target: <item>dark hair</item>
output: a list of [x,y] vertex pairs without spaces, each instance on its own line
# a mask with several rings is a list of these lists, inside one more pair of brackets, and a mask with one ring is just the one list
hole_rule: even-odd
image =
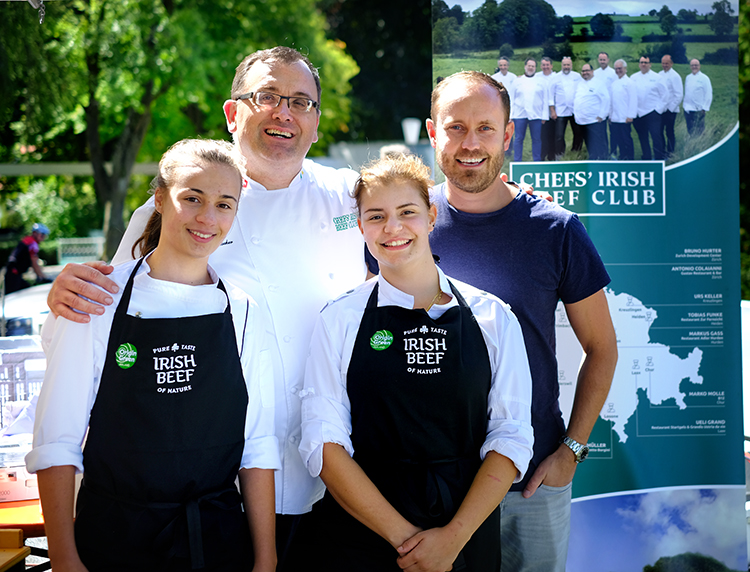
[[358,212],[361,208],[362,194],[366,191],[376,186],[383,186],[404,183],[414,185],[428,208],[430,207],[429,190],[433,184],[430,169],[416,155],[402,155],[395,156],[387,156],[370,163],[363,168],[351,194],[356,203]]
[[245,57],[241,63],[237,66],[231,90],[231,98],[235,99],[244,92],[247,75],[250,69],[256,62],[260,61],[265,63],[270,62],[276,62],[288,65],[301,61],[306,65],[313,75],[317,91],[318,104],[317,108],[318,114],[320,111],[321,97],[321,84],[318,70],[312,64],[308,58],[297,50],[283,46],[278,46],[273,48],[257,51]]
[[[168,191],[175,183],[180,169],[186,166],[224,165],[235,169],[238,175],[240,187],[242,183],[242,169],[240,160],[237,156],[234,146],[225,141],[189,139],[185,139],[176,143],[165,152],[159,163],[157,175],[152,182],[152,188],[153,192]],[[162,216],[158,211],[154,210],[140,238],[136,241],[131,250],[131,254],[135,259],[137,249],[142,256],[150,253],[158,246],[161,230]]]
[[431,117],[434,122],[437,118],[437,109],[440,96],[443,90],[449,85],[457,81],[462,81],[466,83],[475,85],[482,84],[488,85],[497,91],[505,111],[505,117],[506,123],[510,120],[511,102],[507,91],[503,84],[497,81],[489,75],[485,73],[477,71],[462,71],[453,74],[442,81],[433,89],[431,97]]

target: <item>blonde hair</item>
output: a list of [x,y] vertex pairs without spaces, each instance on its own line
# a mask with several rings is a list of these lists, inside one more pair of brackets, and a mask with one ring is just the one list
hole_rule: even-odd
[[419,157],[412,155],[399,155],[397,156],[387,156],[370,163],[362,170],[359,178],[351,194],[356,202],[358,213],[361,207],[362,193],[376,186],[383,186],[401,183],[413,184],[418,190],[427,207],[430,207],[429,189],[433,185],[430,169],[423,163]]
[[[185,139],[174,144],[163,155],[159,163],[158,172],[151,185],[153,192],[167,191],[177,182],[179,169],[190,166],[224,165],[232,168],[237,172],[240,189],[242,182],[242,166],[233,145],[225,141],[211,140]],[[162,220],[161,213],[155,210],[148,221],[142,235],[132,247],[131,254],[135,258],[137,249],[143,255],[150,253],[158,246]]]

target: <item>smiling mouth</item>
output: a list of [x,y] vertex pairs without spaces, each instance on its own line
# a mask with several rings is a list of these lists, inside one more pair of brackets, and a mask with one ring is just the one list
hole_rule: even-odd
[[406,245],[412,242],[411,240],[404,239],[402,240],[395,240],[384,243],[383,244],[384,247],[398,247]]
[[188,230],[188,232],[202,239],[208,239],[214,236],[214,234],[207,234],[192,230]]
[[291,133],[284,131],[273,129],[268,129],[264,132],[267,134],[274,137],[279,137],[287,139],[291,139],[293,136]]
[[460,164],[471,167],[479,165],[486,161],[486,158],[468,158],[466,159],[456,159]]

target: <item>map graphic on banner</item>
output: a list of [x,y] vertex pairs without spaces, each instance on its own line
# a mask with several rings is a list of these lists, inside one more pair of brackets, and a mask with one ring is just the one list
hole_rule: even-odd
[[[696,569],[747,570],[748,558],[743,441],[739,277],[738,147],[736,2],[683,2],[675,5],[533,0],[465,0],[456,5],[433,2],[433,80],[464,70],[484,71],[502,82],[509,92],[516,130],[502,167],[510,179],[549,193],[558,205],[577,213],[593,240],[612,279],[605,292],[616,333],[619,357],[611,389],[588,441],[590,455],[574,474],[568,572],[621,572]],[[589,161],[601,138],[579,141],[563,112],[552,118],[552,112],[573,107],[576,99],[555,101],[548,119],[544,105],[534,108],[529,94],[532,81],[564,85],[563,58],[572,57],[572,73],[579,74],[588,63],[594,69],[594,81],[616,81],[622,72],[635,82],[643,72],[655,82],[669,82],[664,74],[673,71],[685,91],[678,105],[655,111],[664,138],[666,118],[674,120],[675,148],[658,150],[654,132],[640,138],[635,128],[642,115],[612,117],[622,106],[605,109],[605,159]],[[555,314],[561,411],[568,421],[583,354],[561,303]],[[686,84],[707,77],[713,87],[713,101],[700,119],[706,127],[691,131]],[[623,131],[633,142],[634,157],[624,158],[620,144]]]

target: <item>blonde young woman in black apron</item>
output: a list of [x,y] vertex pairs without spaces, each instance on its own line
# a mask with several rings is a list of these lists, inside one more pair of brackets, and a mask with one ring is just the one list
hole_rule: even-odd
[[533,433],[530,422],[531,379],[520,326],[508,307],[493,296],[446,277],[435,264],[428,241],[437,210],[429,201],[429,171],[416,157],[387,158],[364,170],[353,192],[358,205],[358,221],[370,252],[378,261],[381,274],[326,306],[317,323],[308,360],[303,394],[301,453],[312,475],[320,474],[328,490],[318,510],[321,521],[315,553],[310,557],[311,569],[333,571],[464,570],[484,572],[498,569],[500,559],[498,505],[513,481],[522,477],[531,456]]
[[[273,570],[275,566],[273,470],[280,466],[273,426],[273,387],[264,373],[263,339],[267,331],[255,301],[219,279],[208,265],[208,257],[224,241],[238,209],[242,177],[229,143],[196,140],[177,143],[161,159],[155,195],[156,210],[139,244],[147,257],[116,267],[111,277],[120,284],[122,294],[102,316],[93,316],[89,324],[76,324],[58,317],[48,356],[48,368],[37,408],[33,451],[26,457],[29,468],[37,473],[51,559],[55,571]],[[82,469],[84,474],[73,521],[74,474]],[[88,426],[88,435],[83,452],[81,446]],[[238,475],[242,493],[234,485]]]

